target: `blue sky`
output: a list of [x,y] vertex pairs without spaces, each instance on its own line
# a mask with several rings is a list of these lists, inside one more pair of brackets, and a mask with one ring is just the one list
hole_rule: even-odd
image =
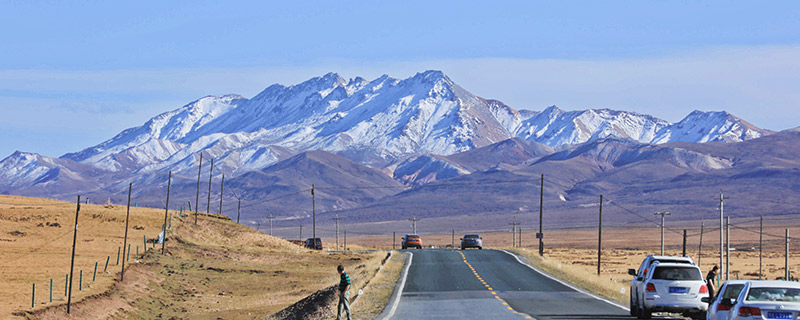
[[0,4],[0,158],[19,150],[57,156],[102,142],[126,128],[139,125],[156,114],[176,108],[205,95],[235,93],[250,97],[273,83],[292,84],[333,70],[345,77],[373,78],[385,73],[401,79],[427,69],[441,69],[464,88],[482,97],[499,99],[518,109],[540,110],[552,104],[566,109],[611,108],[650,114],[675,123],[694,109],[730,111],[760,127],[777,130],[800,126],[800,114],[800,3],[788,1],[753,2],[737,1],[538,1],[500,2],[470,1],[332,2],[142,1],[126,4],[103,1],[7,1]]

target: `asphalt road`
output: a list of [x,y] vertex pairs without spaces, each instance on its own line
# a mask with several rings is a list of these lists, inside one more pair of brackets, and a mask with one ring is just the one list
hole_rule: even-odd
[[408,250],[413,256],[404,287],[392,319],[600,319],[633,319],[624,308],[579,291],[541,274],[522,264],[514,257],[504,252],[495,250],[470,250],[424,249],[420,250]]

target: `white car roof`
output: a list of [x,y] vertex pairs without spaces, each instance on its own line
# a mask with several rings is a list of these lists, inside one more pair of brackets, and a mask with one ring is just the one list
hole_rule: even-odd
[[800,283],[796,282],[787,281],[773,280],[750,280],[750,288],[772,287],[795,288],[800,289]]
[[700,269],[696,265],[692,264],[677,263],[665,262],[659,262],[652,265],[655,267],[680,267],[687,268],[687,267]]
[[752,280],[728,280],[723,283],[734,284],[744,284]]
[[657,260],[667,260],[665,259],[674,260],[678,260],[690,262],[694,262],[693,261],[692,259],[688,257],[672,256],[652,256],[652,259]]

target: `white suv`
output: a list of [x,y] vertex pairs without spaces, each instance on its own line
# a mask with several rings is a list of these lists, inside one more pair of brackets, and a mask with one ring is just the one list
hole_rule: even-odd
[[638,315],[640,319],[650,319],[653,312],[668,312],[681,313],[696,319],[704,319],[708,304],[700,299],[709,296],[706,284],[702,276],[700,268],[693,264],[654,262],[642,283],[645,289],[639,297],[640,301]]
[[688,257],[666,256],[656,256],[651,254],[646,257],[640,265],[638,271],[634,269],[628,269],[628,273],[635,277],[631,280],[630,293],[630,314],[633,316],[639,316],[638,312],[640,309],[642,293],[645,289],[643,282],[652,264],[656,262],[663,262],[687,264],[694,264],[693,260]]

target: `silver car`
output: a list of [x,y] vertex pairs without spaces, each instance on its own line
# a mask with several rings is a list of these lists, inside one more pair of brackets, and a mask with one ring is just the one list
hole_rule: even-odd
[[478,234],[467,234],[462,238],[461,239],[461,250],[463,250],[467,248],[475,248],[482,249],[483,246],[482,239]]
[[701,298],[709,296],[708,289],[701,273],[700,268],[693,264],[671,263],[663,263],[655,262],[645,278],[643,297],[638,316],[642,319],[650,319],[653,312],[670,312],[681,313],[696,319],[704,319],[707,308],[707,302],[703,302]]
[[727,299],[733,299],[731,301],[735,301],[747,282],[747,280],[730,280],[725,282],[719,290],[716,296],[709,298],[710,302],[707,313],[706,320],[727,320],[732,305],[728,304],[721,304],[722,300]]
[[745,285],[744,289],[741,291],[736,300],[730,299],[724,299],[720,302],[723,304],[733,305],[727,319],[735,320],[768,319],[797,319],[800,312],[800,283],[785,281],[749,280]]

